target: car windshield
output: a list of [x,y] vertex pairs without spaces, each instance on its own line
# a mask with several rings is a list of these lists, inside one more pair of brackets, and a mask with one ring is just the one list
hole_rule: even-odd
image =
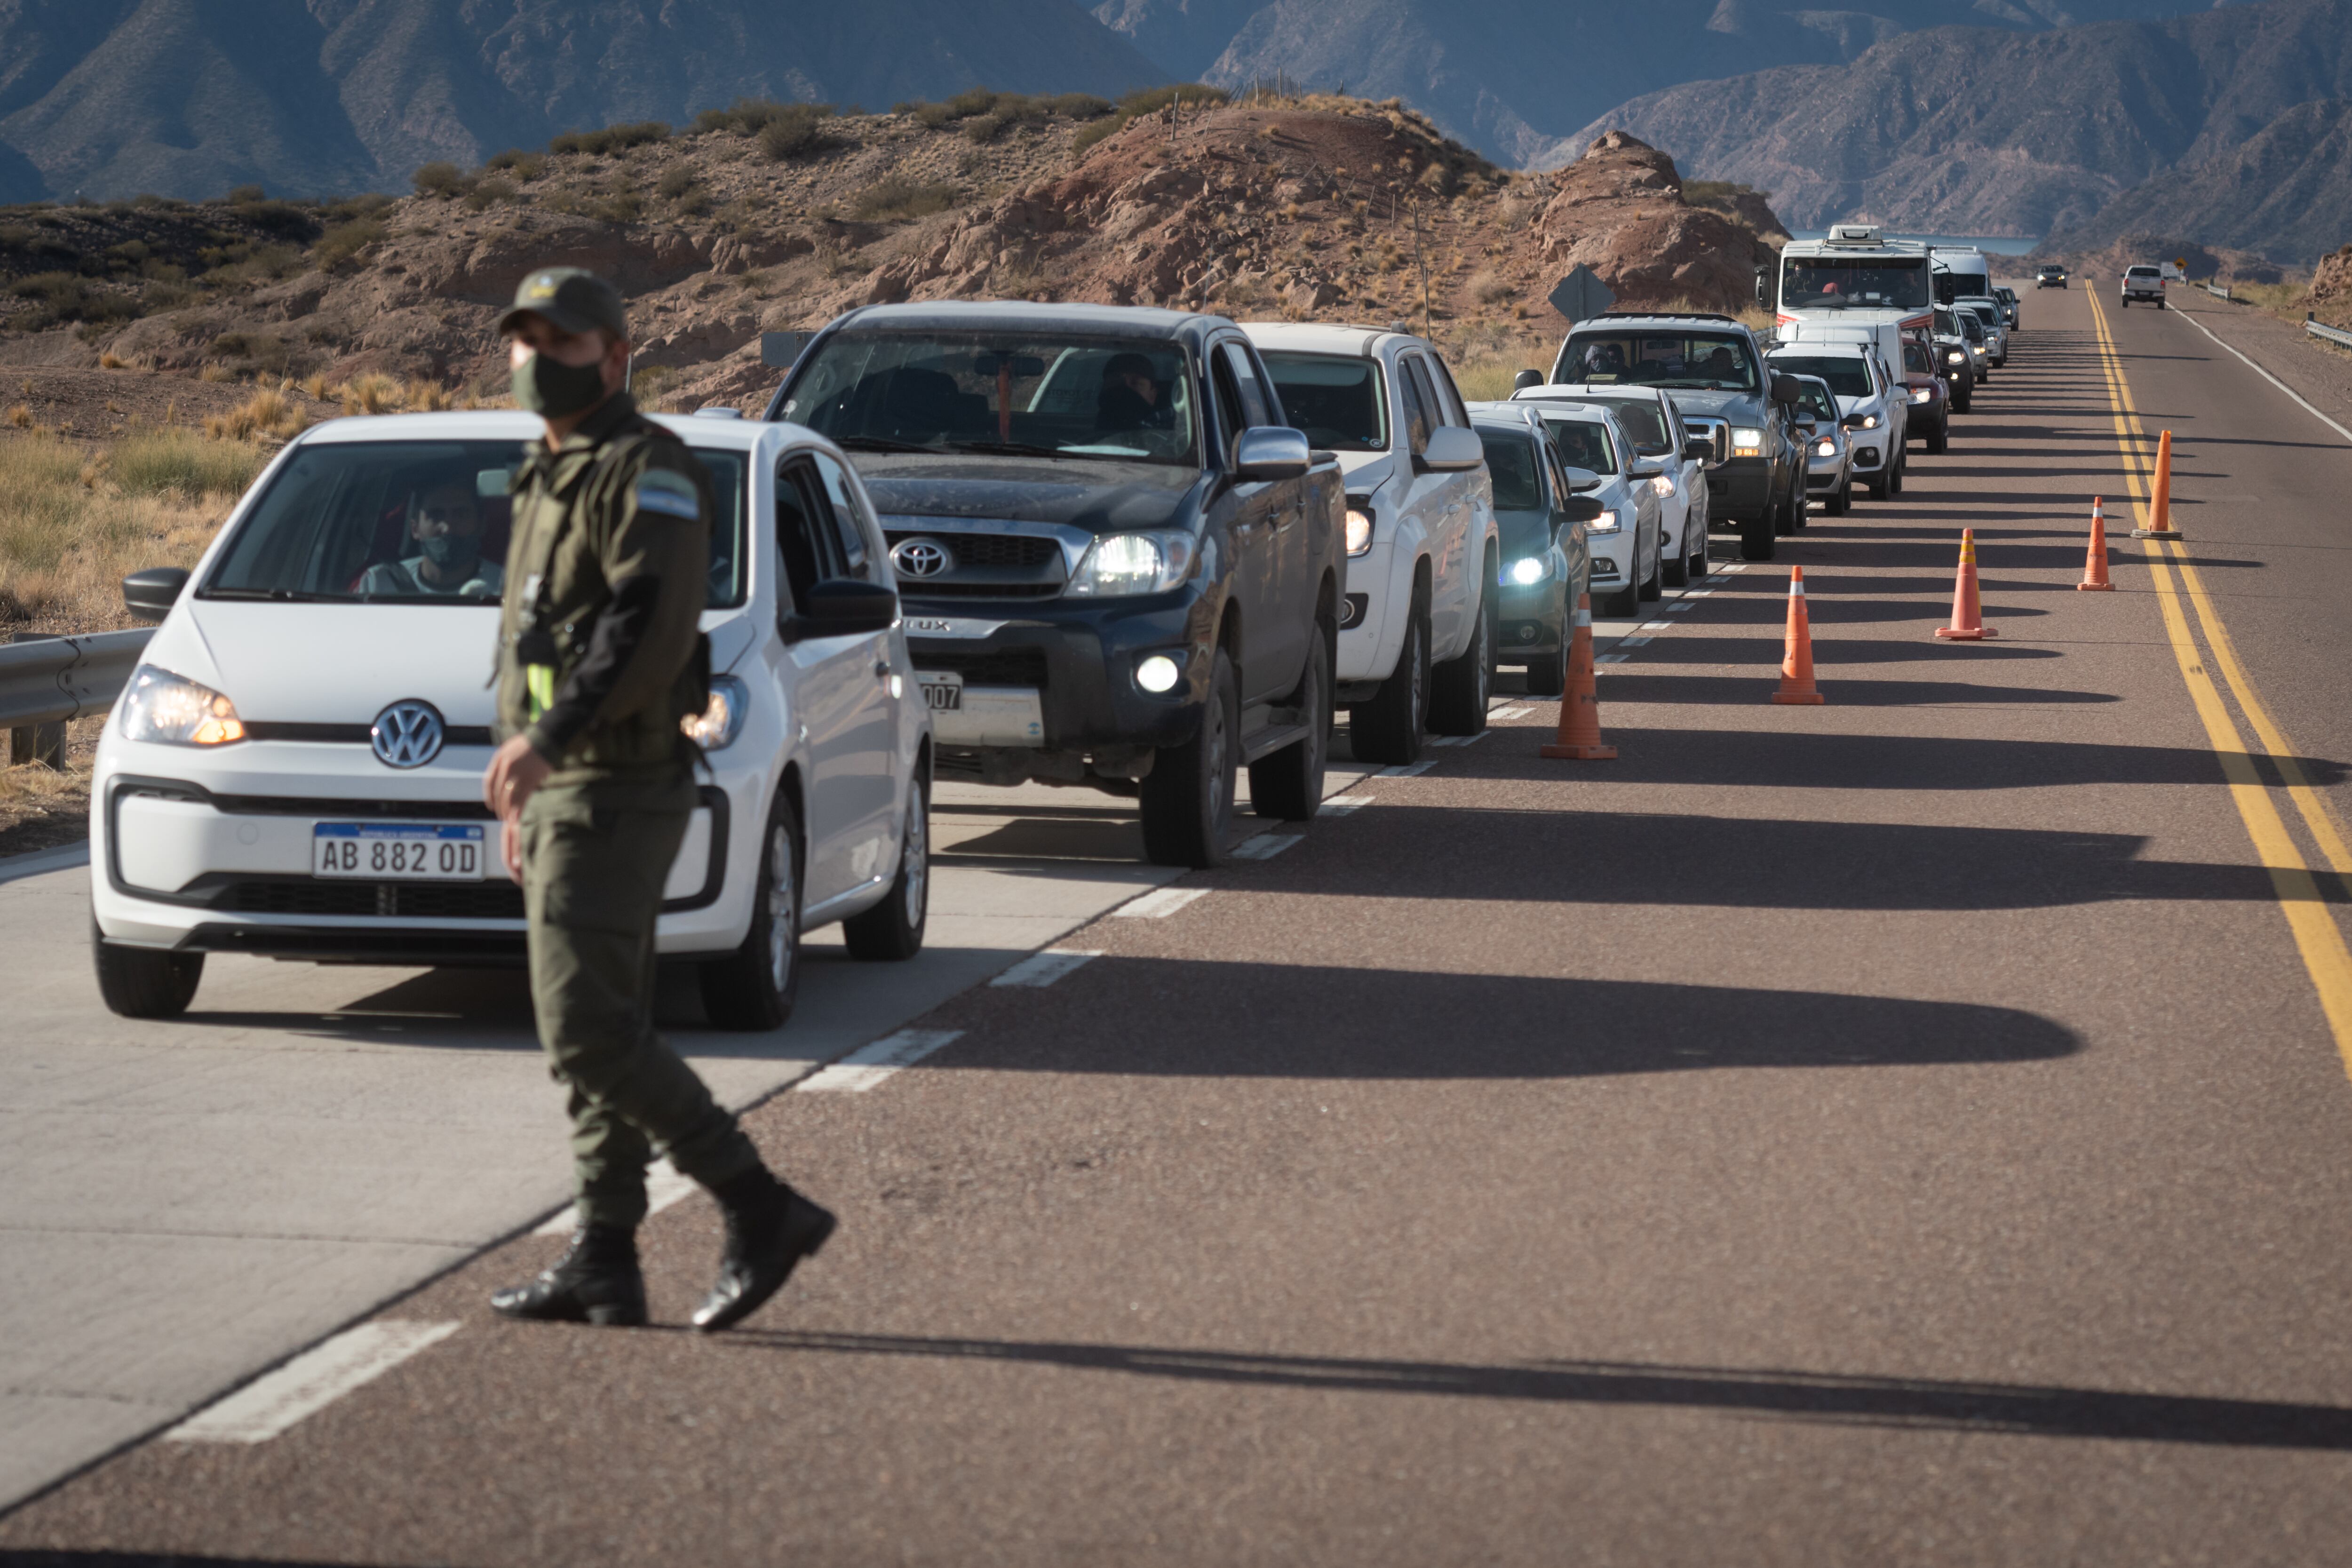
[[1989,276],[1983,272],[1946,271],[1934,275],[1934,293],[1937,303],[1948,304],[1960,299],[1988,295],[1990,289]]
[[1646,397],[1631,396],[1627,397],[1593,397],[1587,401],[1605,405],[1614,413],[1628,439],[1639,452],[1646,456],[1668,454],[1674,450],[1659,402]]
[[1587,469],[1606,478],[1615,472],[1618,466],[1607,426],[1590,420],[1557,419],[1547,417],[1546,424],[1555,449],[1563,466]]
[[1837,396],[1864,398],[1874,395],[1874,388],[1864,359],[1851,355],[1828,355],[1773,354],[1769,363],[1774,369],[1787,374],[1819,377]]
[[1158,339],[1078,338],[1023,332],[878,331],[837,332],[819,344],[794,376],[782,416],[811,426],[850,450],[971,453],[1196,465],[1196,387],[1181,347]]
[[[298,447],[241,521],[202,590],[203,596],[386,603],[499,604],[512,521],[507,487],[524,453],[520,441],[320,442]],[[707,603],[712,607],[742,604],[746,458],[742,452],[698,448],[694,452],[709,473],[715,503]]]
[[2137,278],[2156,278],[2160,276],[2158,269],[2155,267],[2142,266],[2135,266],[2128,268],[2127,276]]
[[1496,511],[1543,510],[1547,505],[1538,468],[1538,455],[1531,435],[1524,431],[1481,427],[1476,430],[1483,445],[1493,487],[1492,506]]
[[1920,309],[1930,302],[1927,258],[1822,256],[1784,258],[1781,302],[1787,309]]
[[1387,403],[1380,363],[1360,357],[1291,352],[1263,352],[1262,357],[1291,425],[1306,433],[1315,447],[1332,450],[1367,452],[1386,450],[1389,443],[1386,417]]
[[1998,325],[2000,320],[1999,305],[1990,303],[1972,304],[1968,309],[1980,323],[1988,327]]
[[1972,343],[1981,343],[1985,336],[1982,322],[1973,312],[1958,312],[1957,318],[1960,330],[1967,341]]
[[1743,340],[1715,334],[1625,331],[1603,331],[1574,333],[1565,346],[1552,378],[1556,383],[1622,384],[1753,393],[1758,390],[1755,367]]

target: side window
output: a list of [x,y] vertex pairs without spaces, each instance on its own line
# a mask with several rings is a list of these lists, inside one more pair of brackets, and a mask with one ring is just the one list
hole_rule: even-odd
[[812,455],[814,463],[824,488],[838,557],[843,566],[842,575],[866,581],[876,580],[864,509],[850,479],[838,462],[822,452]]
[[1236,384],[1246,427],[1263,426],[1276,423],[1266,392],[1248,354],[1237,344],[1228,342],[1218,345],[1220,360],[1229,366]]
[[1450,425],[1468,426],[1469,421],[1464,402],[1446,365],[1441,357],[1431,355],[1431,363],[1439,392],[1447,410],[1443,422]]
[[1445,403],[1437,391],[1425,356],[1414,353],[1408,361],[1409,373],[1419,392],[1422,404],[1432,429],[1454,423],[1449,416]]
[[1436,425],[1423,390],[1427,384],[1426,372],[1419,369],[1419,355],[1407,355],[1400,359],[1401,373],[1396,379],[1403,409],[1403,432],[1408,439],[1408,450],[1414,456],[1420,456],[1425,449],[1430,430]]
[[830,553],[824,535],[831,529],[821,485],[805,458],[793,458],[780,466],[776,489],[776,540],[789,603],[780,605],[780,614],[788,613],[805,599],[814,584],[830,574]]
[[1210,357],[1213,395],[1216,405],[1223,450],[1230,463],[1234,441],[1247,424],[1240,391],[1226,354],[1223,352],[1213,352]]

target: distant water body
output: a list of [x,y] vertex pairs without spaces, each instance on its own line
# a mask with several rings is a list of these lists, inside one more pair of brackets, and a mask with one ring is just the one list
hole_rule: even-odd
[[[1980,237],[1918,235],[1888,235],[1889,239],[1946,247],[1972,247],[1988,253],[2014,256],[2027,255],[2041,243],[2040,238],[2021,238],[2011,237]],[[1792,238],[1804,241],[1817,241],[1828,238],[1828,230],[1792,230]]]

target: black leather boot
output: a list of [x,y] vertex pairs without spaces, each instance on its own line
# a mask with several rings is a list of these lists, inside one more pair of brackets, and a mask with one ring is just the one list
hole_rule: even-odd
[[643,1326],[648,1321],[644,1285],[632,1229],[586,1224],[574,1232],[568,1250],[553,1266],[530,1282],[494,1292],[490,1305],[500,1316],[520,1321],[584,1322],[604,1326]]
[[819,1251],[836,1226],[832,1213],[804,1198],[761,1167],[713,1190],[726,1220],[726,1238],[719,1279],[690,1321],[698,1331],[713,1331],[729,1327],[757,1310],[784,1284],[800,1260]]

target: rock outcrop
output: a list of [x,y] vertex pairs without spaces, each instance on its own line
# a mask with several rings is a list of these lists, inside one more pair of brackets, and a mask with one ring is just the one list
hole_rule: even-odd
[[[1687,308],[1734,312],[1752,306],[1754,268],[1770,265],[1778,253],[1753,230],[1712,209],[1691,205],[1683,199],[1682,181],[1672,158],[1621,130],[1597,137],[1579,161],[1559,173],[1557,191],[1537,224],[1545,258],[1561,274],[1580,264],[1589,266],[1618,296],[1620,307],[1683,303]],[[1779,226],[1767,207],[1760,216],[1776,229]]]

